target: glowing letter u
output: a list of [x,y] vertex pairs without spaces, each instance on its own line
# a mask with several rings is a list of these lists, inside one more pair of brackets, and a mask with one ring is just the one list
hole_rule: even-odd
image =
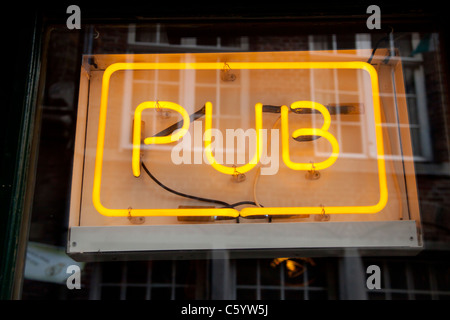
[[211,135],[212,125],[212,103],[208,101],[205,105],[205,131],[204,138],[205,154],[207,159],[214,169],[222,173],[230,175],[235,175],[238,173],[244,173],[249,171],[255,167],[260,160],[262,153],[263,146],[262,135],[262,104],[258,102],[255,106],[255,126],[257,139],[256,150],[254,155],[250,162],[242,166],[238,167],[229,167],[218,164],[212,153],[211,146],[212,139]]

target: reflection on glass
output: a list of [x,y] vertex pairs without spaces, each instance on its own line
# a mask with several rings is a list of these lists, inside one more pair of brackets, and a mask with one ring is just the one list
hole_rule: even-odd
[[[173,195],[145,177],[139,180],[132,177],[130,164],[132,125],[135,107],[144,101],[167,100],[180,103],[191,114],[201,109],[206,101],[214,103],[213,126],[224,134],[222,144],[217,134],[216,158],[222,154],[224,165],[240,165],[249,161],[250,137],[245,137],[245,143],[227,141],[226,130],[254,129],[253,106],[258,102],[275,107],[301,100],[317,101],[327,107],[332,118],[329,131],[335,136],[341,150],[335,169],[321,170],[319,180],[306,172],[290,172],[282,160],[275,162],[277,135],[271,133],[281,129],[277,112],[263,113],[266,153],[258,168],[246,174],[245,180],[238,182],[215,172],[204,160],[203,149],[204,117],[195,120],[186,139],[177,144],[162,146],[143,146],[143,157],[152,173],[165,185],[183,193],[224,201],[230,204],[249,201],[237,210],[260,203],[265,206],[323,206],[373,203],[377,201],[376,156],[374,131],[367,75],[362,71],[323,70],[224,70],[162,70],[124,71],[111,78],[111,104],[107,116],[102,202],[113,208],[148,208],[211,207],[216,205]],[[75,46],[83,40],[62,28],[49,32],[48,68],[43,89],[41,144],[30,239],[65,246],[72,167],[71,163],[75,139],[75,124],[86,121],[87,144],[82,150],[87,159],[81,170],[84,183],[91,184],[95,153],[102,74],[107,64],[152,56],[165,59],[166,55],[179,54],[186,62],[210,54],[221,62],[229,62],[242,54],[265,52],[263,61],[279,61],[299,52],[315,51],[315,58],[367,61],[379,39],[385,36],[370,33],[324,34],[303,34],[299,31],[264,33],[265,27],[255,35],[238,25],[234,28],[219,23],[212,27],[199,26],[200,34],[176,24],[137,24],[120,26],[97,25],[99,38],[88,40],[84,53],[94,59],[82,61],[90,80],[85,83],[79,78],[80,64]],[[417,219],[408,205],[410,188],[406,188],[405,175],[415,178],[425,236],[429,245],[448,243],[448,162],[446,115],[441,77],[443,72],[439,57],[438,33],[395,32],[377,48],[372,61],[379,77],[388,175],[389,204],[377,215],[331,215],[331,221]],[[88,263],[83,279],[83,291],[78,293],[26,279],[23,289],[23,298],[35,298],[42,295],[58,297],[60,292],[66,292],[66,297],[113,299],[174,299],[211,297],[211,279],[218,275],[209,262],[176,264],[171,261],[138,262]],[[330,258],[326,264],[320,259],[299,278],[290,279],[285,268],[268,268],[265,260],[245,259],[230,263],[231,298],[262,299],[322,299],[339,298],[339,288],[344,285],[338,258]],[[384,258],[383,292],[367,294],[369,299],[407,299],[422,298],[445,299],[449,297],[448,265],[437,257],[429,259],[438,269],[414,267],[418,262],[401,263]],[[131,226],[133,220],[126,217],[107,218],[98,214],[91,204],[91,185],[79,189],[83,194],[77,212],[80,226]],[[325,140],[311,137],[300,142],[290,138],[291,156],[298,162],[312,162],[329,157],[331,148]],[[145,112],[145,136],[150,137],[180,121],[179,114],[168,112]],[[144,225],[235,224],[236,220],[181,220],[176,217],[155,217],[144,221]],[[319,113],[289,114],[291,129],[321,127],[324,119]],[[250,219],[239,217],[240,223],[321,222],[314,215],[302,217],[258,218]],[[77,108],[90,108],[85,118],[75,115]],[[197,277],[188,276],[188,270],[196,270]],[[178,155],[179,165],[172,161],[172,154]]]

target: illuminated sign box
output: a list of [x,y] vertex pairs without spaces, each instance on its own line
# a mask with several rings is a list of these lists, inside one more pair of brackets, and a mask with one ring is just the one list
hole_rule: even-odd
[[178,54],[97,55],[85,57],[82,67],[72,189],[68,252],[82,260],[99,254],[107,256],[133,252],[143,254],[214,250],[285,250],[367,248],[417,249],[421,247],[420,222],[407,109],[400,61],[394,57],[386,64],[376,57],[368,64],[371,49],[342,51]]

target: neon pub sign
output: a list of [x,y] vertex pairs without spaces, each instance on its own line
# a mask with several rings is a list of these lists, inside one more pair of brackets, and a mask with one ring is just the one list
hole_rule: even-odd
[[[277,69],[294,70],[317,69],[344,69],[361,70],[367,72],[370,78],[373,109],[379,191],[379,201],[374,205],[342,206],[269,207],[246,207],[240,210],[232,208],[189,208],[173,209],[167,208],[161,209],[153,208],[133,209],[127,208],[113,209],[103,206],[100,200],[105,138],[106,119],[111,76],[117,71],[136,70],[223,70],[224,63],[218,62],[168,63],[115,63],[106,68],[103,75],[102,83],[100,109],[92,199],[95,209],[103,215],[113,217],[140,216],[210,216],[247,217],[263,215],[296,215],[327,214],[373,214],[381,211],[387,205],[388,195],[383,139],[378,80],[377,72],[373,66],[367,63],[359,61],[343,62],[228,62],[227,67],[236,70]],[[283,161],[288,168],[295,171],[326,170],[334,165],[340,154],[340,146],[334,135],[329,132],[331,121],[330,111],[319,102],[299,100],[292,102],[290,106],[284,105],[280,107],[281,125],[281,144]],[[321,162],[312,164],[292,161],[289,146],[289,113],[299,109],[310,109],[321,114],[323,121],[321,128],[298,128],[291,134],[292,138],[296,139],[306,136],[324,137],[331,146],[332,151],[328,158]],[[134,111],[132,142],[132,154],[130,170],[135,177],[139,177],[141,173],[141,119],[143,110],[161,108],[168,109],[180,114],[182,118],[182,126],[174,132],[163,136],[144,137],[143,143],[147,145],[158,144],[168,144],[178,141],[186,135],[191,124],[191,118],[184,107],[172,101],[145,101],[137,105]],[[207,100],[204,107],[205,124],[204,143],[203,149],[209,164],[216,170],[225,175],[233,175],[237,172],[244,173],[251,171],[260,162],[263,148],[262,128],[263,118],[263,103],[256,103],[254,107],[255,117],[256,144],[252,157],[249,162],[239,167],[223,165],[213,156],[212,141],[213,104]]]

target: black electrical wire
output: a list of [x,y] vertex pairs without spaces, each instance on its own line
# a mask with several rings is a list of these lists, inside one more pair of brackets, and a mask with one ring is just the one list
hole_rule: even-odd
[[204,202],[213,203],[215,203],[226,207],[230,207],[230,204],[227,203],[219,200],[212,199],[199,197],[190,195],[176,191],[166,186],[160,182],[157,178],[153,176],[145,165],[144,162],[141,162],[144,170],[151,179],[161,187],[167,191],[168,191],[179,196]]
[[390,35],[393,33],[393,29],[391,26],[391,29],[389,33],[387,33],[387,35],[379,39],[375,45],[367,62],[368,63],[370,64],[371,63],[376,51],[377,51],[378,47],[380,46],[382,42],[387,41],[390,39]]
[[378,40],[373,49],[371,55],[368,60],[367,63],[371,63],[376,51],[377,50],[379,45],[384,41],[387,41],[389,39],[389,35],[386,36]]
[[179,192],[170,188],[166,186],[162,183],[152,174],[151,173],[145,165],[143,161],[142,163],[141,161],[142,167],[147,174],[154,182],[167,191],[179,196],[187,198],[204,202],[213,203],[220,205],[227,208],[234,208],[241,205],[248,204],[255,205],[256,207],[256,203],[252,201],[245,201],[239,202],[232,204],[222,201],[213,199],[199,197]]

